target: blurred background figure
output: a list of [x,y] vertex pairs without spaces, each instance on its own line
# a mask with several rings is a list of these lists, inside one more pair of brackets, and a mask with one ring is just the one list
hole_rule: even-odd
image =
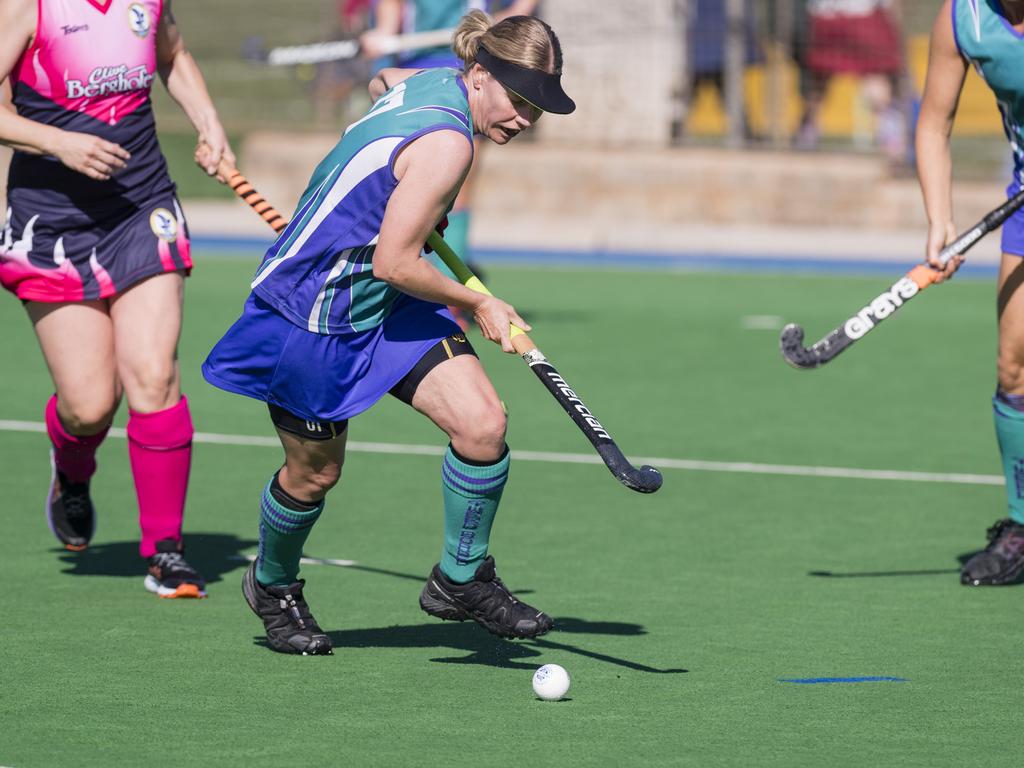
[[[673,127],[673,138],[678,139],[685,133],[686,120],[698,89],[705,84],[715,87],[723,104],[726,100],[727,42],[729,24],[725,0],[692,0],[689,4],[685,28],[686,40],[685,49],[688,55],[687,80],[684,86],[680,119]],[[764,58],[759,44],[755,9],[753,0],[741,0],[743,9],[743,62],[745,67],[760,63]],[[742,109],[743,135],[748,140],[753,137],[746,110]]]
[[[353,96],[359,96],[358,102],[362,103],[361,91],[372,74],[372,68],[365,59],[357,58],[337,61],[330,61],[296,68],[296,75],[299,80],[308,79],[317,123],[323,124],[348,122]],[[336,5],[334,30],[326,37],[333,39],[350,39],[363,33],[370,25],[373,0],[338,0]]]
[[820,134],[818,123],[820,109],[829,80],[836,74],[852,74],[860,77],[860,94],[874,118],[876,143],[894,166],[906,164],[909,144],[908,123],[901,93],[905,63],[897,0],[807,0],[805,26],[807,36],[801,47],[801,88],[804,106],[795,144],[798,149],[813,149],[818,145]]

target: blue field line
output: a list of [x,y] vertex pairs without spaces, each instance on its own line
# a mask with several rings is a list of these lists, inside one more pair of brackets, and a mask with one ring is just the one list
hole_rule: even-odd
[[837,677],[803,678],[789,679],[779,678],[778,682],[801,684],[824,684],[847,683],[891,682],[908,682],[908,680],[900,677],[882,676],[867,676],[863,677]]
[[[586,268],[606,268],[648,270],[677,270],[719,272],[767,273],[797,273],[843,275],[886,275],[895,280],[918,262],[911,260],[905,261],[850,257],[835,259],[804,257],[765,256],[748,253],[708,253],[702,252],[659,254],[624,251],[596,251],[544,249],[475,248],[472,258],[482,265],[548,266]],[[251,258],[255,265],[273,241],[266,238],[199,235],[191,240],[195,251],[209,255]],[[997,274],[997,264],[974,264],[968,261],[959,272],[959,277],[976,278],[991,278]]]

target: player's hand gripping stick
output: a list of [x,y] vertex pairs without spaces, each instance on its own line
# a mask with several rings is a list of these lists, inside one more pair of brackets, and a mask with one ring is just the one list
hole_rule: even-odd
[[[912,298],[936,281],[941,272],[926,263],[915,266],[898,281],[831,332],[809,347],[803,347],[804,330],[799,324],[789,324],[783,328],[780,338],[780,350],[786,362],[798,369],[812,369],[826,364],[893,314]],[[959,236],[939,252],[939,260],[944,267],[950,259],[963,254],[985,235],[1000,226],[1007,218],[1024,205],[1024,189],[999,207],[991,211],[973,227]]]
[[[643,493],[653,493],[661,487],[663,479],[661,473],[655,468],[645,465],[638,469],[627,460],[608,432],[523,330],[513,325],[510,334],[513,347],[590,441],[612,474],[624,485],[632,490]],[[491,295],[489,291],[436,232],[431,232],[428,243],[465,286],[480,293]]]

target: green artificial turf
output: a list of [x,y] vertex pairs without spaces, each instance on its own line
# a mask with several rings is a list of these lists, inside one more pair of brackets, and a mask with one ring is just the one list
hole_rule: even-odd
[[[416,597],[441,545],[439,458],[353,452],[306,549],[310,557],[355,559],[357,567],[306,565],[307,597],[337,649],[333,658],[296,658],[270,652],[239,591],[243,555],[254,553],[259,493],[282,456],[277,448],[196,443],[186,523],[189,558],[209,577],[209,600],[162,602],[143,590],[134,499],[123,438],[107,439],[93,487],[100,522],[93,547],[80,555],[58,551],[42,517],[48,446],[40,433],[0,431],[4,511],[0,721],[0,766],[51,766],[506,765],[887,766],[975,765],[1000,760],[1024,747],[1010,711],[1019,697],[1021,590],[961,588],[958,558],[982,546],[985,527],[1005,512],[999,486],[841,479],[665,469],[665,487],[653,497],[630,493],[599,465],[516,460],[491,541],[500,572],[511,588],[556,618],[556,631],[534,642],[496,640],[475,626],[439,622],[419,612]],[[798,373],[781,363],[775,331],[745,329],[746,315],[777,315],[803,323],[815,339],[888,285],[887,279],[492,267],[487,284],[533,323],[532,336],[630,456],[944,472],[999,473],[988,402],[994,385],[992,284],[967,280],[930,291],[826,369]],[[201,433],[271,436],[262,404],[212,389],[197,373],[202,357],[239,312],[256,259],[207,258],[201,253],[188,289],[181,362],[194,420]],[[590,447],[525,365],[473,338],[509,409],[512,449],[590,454]],[[10,296],[0,304],[8,366],[0,382],[4,419],[39,422],[50,384],[23,311]],[[443,436],[421,417],[389,399],[352,423],[351,440],[443,446]],[[568,702],[540,702],[529,688],[532,670],[546,661],[563,665],[574,679]],[[783,679],[894,676],[906,682],[795,685]]]

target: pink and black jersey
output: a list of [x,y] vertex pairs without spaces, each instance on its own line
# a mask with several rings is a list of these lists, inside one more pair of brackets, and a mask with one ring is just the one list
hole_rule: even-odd
[[13,160],[9,184],[13,187],[43,183],[52,188],[65,188],[69,192],[88,186],[91,196],[126,195],[131,199],[147,196],[157,184],[170,185],[155,133],[150,98],[151,85],[157,75],[155,38],[162,8],[162,0],[108,0],[105,6],[97,0],[40,0],[38,4],[38,25],[32,44],[27,48],[11,73],[14,106],[20,116],[66,130],[94,134],[123,146],[133,155],[127,167],[100,189],[83,176],[64,167],[53,159],[20,153]]
[[37,31],[10,74],[14,106],[22,117],[67,131],[95,135],[122,146],[132,155],[126,166],[107,181],[96,181],[63,165],[54,157],[15,152],[8,175],[8,209],[0,243],[0,282],[22,299],[49,302],[75,301],[112,296],[144,278],[167,271],[188,271],[191,267],[187,229],[157,138],[149,94],[157,71],[157,32],[162,12],[163,0],[46,0],[39,0]]

